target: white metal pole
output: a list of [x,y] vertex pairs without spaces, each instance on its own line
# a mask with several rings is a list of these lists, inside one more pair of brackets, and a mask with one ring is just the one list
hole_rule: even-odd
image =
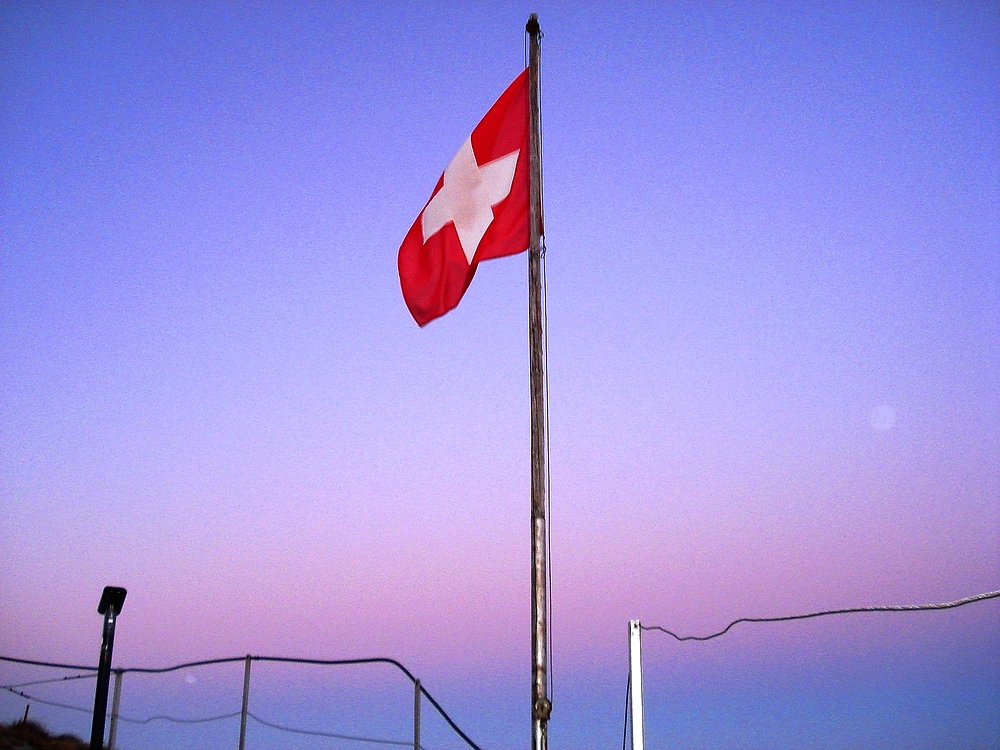
[[108,745],[109,750],[115,750],[117,745],[117,729],[118,725],[121,690],[123,672],[120,668],[113,671],[115,676],[112,704],[112,710],[110,722],[110,731]]
[[641,650],[641,625],[639,620],[630,620],[629,625],[630,659],[630,691],[632,738],[632,750],[644,750],[644,729],[643,706]]

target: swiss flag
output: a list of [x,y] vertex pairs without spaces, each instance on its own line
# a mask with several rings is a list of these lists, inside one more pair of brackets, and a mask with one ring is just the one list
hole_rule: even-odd
[[403,297],[415,321],[422,326],[456,307],[469,285],[480,261],[523,252],[529,246],[529,140],[528,75],[526,69],[508,87],[476,127],[440,177],[429,200],[404,238],[398,254],[398,266]]

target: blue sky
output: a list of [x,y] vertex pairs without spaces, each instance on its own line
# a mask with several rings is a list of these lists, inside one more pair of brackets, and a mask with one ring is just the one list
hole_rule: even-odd
[[[389,654],[409,665],[484,748],[510,748],[528,742],[528,385],[524,255],[483,264],[459,308],[419,330],[401,300],[394,261],[399,244],[457,147],[523,65],[523,22],[537,11],[544,33],[542,78],[549,339],[555,688],[552,747],[599,748],[620,741],[628,619],[693,633],[715,630],[736,617],[780,615],[829,607],[943,601],[999,588],[1000,514],[1000,15],[995,4],[882,3],[584,4],[37,4],[14,2],[0,8],[0,654],[85,663],[96,660],[97,599],[107,583],[130,589],[115,651],[120,666],[150,666],[249,653],[335,658]],[[647,637],[649,746],[996,747],[1000,720],[997,605],[990,602],[947,613],[751,628],[697,647]],[[278,670],[261,682],[261,712],[336,731],[361,724],[393,734],[400,722],[393,709],[375,718],[280,708],[283,693],[311,695],[300,704],[363,705],[359,693]],[[195,685],[238,707],[239,670],[125,692],[132,713],[188,715]],[[121,734],[122,748],[194,745],[233,733],[224,725],[197,733]],[[73,713],[34,709],[55,727],[87,733]],[[49,698],[87,704],[84,687],[49,688]],[[0,719],[20,717],[24,701],[0,695]],[[407,697],[372,679],[404,711]],[[2,666],[4,685],[23,674]]]

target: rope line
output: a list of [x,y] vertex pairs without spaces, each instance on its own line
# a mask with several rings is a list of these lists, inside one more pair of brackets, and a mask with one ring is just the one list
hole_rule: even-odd
[[20,688],[52,683],[63,682],[80,679],[95,679],[97,676],[96,672],[91,674],[66,676],[63,677],[32,681],[4,686],[0,686],[0,689],[9,690],[13,688]]
[[[550,703],[554,701],[554,674],[553,613],[552,532],[551,466],[550,468],[551,447],[550,408],[548,346],[547,279],[547,249],[544,234],[541,238],[541,261],[543,324],[543,371],[545,400],[544,405],[545,447],[546,454],[545,471],[546,495],[545,499],[546,513],[546,559],[547,593],[546,601],[547,637],[546,651],[547,659],[548,696]],[[541,98],[541,85],[539,81],[539,98]]]
[[[394,666],[404,673],[414,685],[418,681],[408,669],[395,659],[380,657],[364,659],[334,660],[319,660],[278,657],[265,657],[257,656],[250,659],[254,660],[284,663],[302,663],[320,665],[346,665],[376,663],[382,663]],[[437,701],[426,689],[421,682],[420,691],[428,700],[450,727],[474,750],[482,750],[454,721]],[[240,661],[246,657],[238,657]]]
[[230,713],[208,717],[189,719],[174,717],[166,715],[157,715],[143,719],[139,719],[129,718],[119,714],[118,719],[127,723],[144,725],[149,724],[155,721],[163,721],[174,723],[192,725],[213,722],[237,717],[241,715],[241,711],[236,711]]
[[[164,721],[182,724],[199,724],[232,718],[241,715],[240,710],[228,714],[192,719],[188,719],[163,715],[158,715],[143,719],[132,718],[119,714],[118,720],[124,722],[132,724],[148,724],[155,721]],[[35,696],[9,686],[0,686],[0,688],[29,701],[88,714],[93,714],[93,709],[69,704],[52,701]]]
[[0,687],[0,688],[27,700],[51,706],[75,711],[90,714],[94,713],[92,709],[51,701],[33,696],[11,687],[5,686]]
[[413,741],[402,741],[343,734],[304,729],[286,726],[267,721],[248,711],[247,715],[262,725],[279,730],[302,735],[323,737],[376,744],[407,747],[413,747]]
[[0,661],[4,661],[29,665],[62,669],[93,671],[96,675],[98,668],[90,666],[47,662],[10,657],[0,655]]
[[859,613],[896,612],[911,612],[952,609],[973,603],[1000,597],[1000,590],[979,594],[954,601],[934,604],[858,607],[825,610],[803,614],[774,617],[748,618],[740,618],[729,623],[724,629],[706,636],[681,636],[661,626],[652,626],[640,625],[642,630],[663,632],[678,641],[707,641],[725,635],[736,625],[742,623],[764,623],[802,620],[826,616]]
[[629,715],[631,692],[631,665],[627,681],[624,705],[623,731],[622,744],[622,750],[626,750],[629,724]]
[[[323,737],[375,744],[409,747],[413,747],[413,741],[400,741],[304,729],[277,724],[263,719],[248,711],[247,715],[262,725],[278,730],[296,734]],[[230,713],[202,718],[188,719],[159,714],[142,720],[119,715],[118,720],[126,723],[146,725],[156,721],[163,721],[180,724],[193,725],[234,718],[242,715],[240,710]],[[32,702],[89,714],[93,714],[93,709],[47,700],[26,693],[9,686],[0,686],[0,689],[6,690]]]
[[[288,657],[282,657],[250,655],[251,661],[292,663],[333,666],[344,666],[383,663],[395,666],[413,681],[414,677],[403,665],[394,659],[383,657],[331,660],[324,660]],[[161,674],[193,667],[246,661],[247,656],[237,656],[197,661],[159,668],[144,668],[136,667],[124,668],[120,671],[126,673]]]
[[[541,199],[539,220],[541,225],[540,248],[542,299],[542,347],[543,371],[545,450],[545,478],[546,576],[547,591],[546,604],[546,672],[548,696],[550,702],[554,702],[554,653],[552,633],[553,625],[553,597],[551,551],[552,547],[551,494],[551,470],[549,464],[551,453],[551,436],[549,410],[548,338],[547,289],[547,250],[544,231],[544,199]],[[543,161],[541,101],[542,97],[541,48],[544,35],[539,28],[538,36],[539,54],[538,87],[539,185],[540,196],[544,196],[544,165]],[[525,66],[528,66],[528,34],[526,30],[524,38],[525,42]]]
[[[383,664],[395,667],[405,675],[414,685],[418,680],[400,661],[386,657],[328,660],[267,656],[251,656],[251,661],[305,664],[324,666],[344,666],[374,664]],[[161,668],[150,668],[136,667],[116,669],[114,671],[123,673],[154,674],[162,674],[193,667],[240,662],[245,662],[247,656],[239,656],[195,661]],[[420,691],[454,732],[473,750],[483,750],[455,722],[436,699],[427,690],[421,682]],[[46,667],[77,670],[98,671],[92,667],[30,660],[0,655],[0,661]],[[64,708],[93,713],[91,709],[83,709],[79,707],[52,703],[13,691],[23,697]],[[228,717],[212,717],[201,721],[214,720]],[[167,720],[174,720],[169,717],[161,717]],[[141,723],[146,720],[131,720]],[[120,717],[124,721],[130,721]]]
[[[409,747],[413,746],[413,741],[401,741],[304,729],[282,725],[268,721],[248,711],[247,715],[262,725],[278,730],[303,735],[316,736],[375,744]],[[137,719],[119,715],[118,720],[126,723],[144,725],[159,721],[163,721],[179,724],[193,725],[235,718],[241,715],[241,711],[237,710],[226,714],[192,719],[175,717],[167,715],[157,715],[143,719]],[[43,699],[29,694],[10,686],[0,686],[1,688],[29,701],[88,714],[93,714],[93,709]]]

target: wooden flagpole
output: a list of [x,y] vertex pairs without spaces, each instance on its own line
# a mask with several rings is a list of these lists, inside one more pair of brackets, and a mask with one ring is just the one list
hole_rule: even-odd
[[540,28],[536,14],[531,14],[526,25],[526,32],[529,37],[529,87],[530,243],[528,253],[529,309],[529,365],[531,420],[531,502],[532,550],[532,750],[547,750],[547,725],[552,707],[548,695],[547,674],[548,662],[546,509],[547,475],[545,429],[545,410],[543,332],[541,277],[542,198],[541,187],[541,148],[539,107]]

